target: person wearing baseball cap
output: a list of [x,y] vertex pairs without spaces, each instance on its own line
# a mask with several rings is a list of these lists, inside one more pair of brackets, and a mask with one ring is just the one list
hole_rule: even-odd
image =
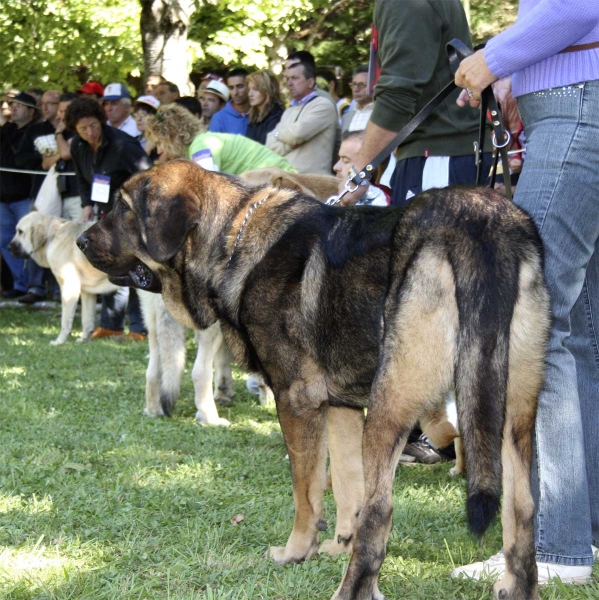
[[211,81],[219,81],[224,83],[224,78],[216,74],[211,73],[207,73],[201,77],[199,89],[202,90],[208,86]]
[[89,97],[96,100],[100,103],[104,95],[104,87],[100,82],[96,81],[89,81],[81,86],[76,92],[78,94],[85,97]]
[[229,93],[230,99],[222,110],[215,114],[211,120],[209,130],[215,133],[228,133],[242,135],[246,134],[249,118],[249,111],[250,107],[246,83],[246,78],[249,72],[243,68],[235,68],[228,72],[225,80]]
[[139,137],[141,133],[137,127],[135,121],[131,115],[131,96],[126,86],[121,83],[110,83],[104,88],[103,106],[108,122],[107,124],[125,132],[135,138]]
[[212,116],[223,108],[228,101],[230,96],[228,87],[224,82],[216,80],[211,80],[205,88],[200,88],[198,96],[202,109],[202,118],[201,120],[208,130]]
[[145,132],[145,123],[148,116],[155,115],[161,104],[158,99],[151,95],[142,95],[135,100],[133,110],[133,115],[137,128],[141,132],[138,140],[142,147],[146,150],[147,142],[144,132]]

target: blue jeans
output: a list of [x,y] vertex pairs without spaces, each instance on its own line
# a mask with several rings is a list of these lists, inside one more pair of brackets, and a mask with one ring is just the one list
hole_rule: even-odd
[[14,289],[24,292],[28,292],[28,275],[26,265],[24,260],[19,258],[15,258],[7,249],[16,232],[16,226],[19,220],[30,212],[33,202],[29,199],[22,200],[9,203],[0,203],[0,250],[8,267],[12,274],[14,283],[13,284]]
[[514,201],[529,213],[538,227],[545,249],[545,275],[551,298],[553,319],[548,348],[545,383],[540,396],[536,427],[536,453],[532,481],[536,507],[535,520],[537,561],[576,566],[592,565],[591,544],[599,545],[599,126],[599,80],[568,87],[528,94],[519,98],[518,103],[528,140],[527,153]]

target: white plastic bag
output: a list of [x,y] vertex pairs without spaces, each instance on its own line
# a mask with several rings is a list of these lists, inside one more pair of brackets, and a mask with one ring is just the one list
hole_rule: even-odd
[[35,201],[34,208],[42,214],[47,214],[56,217],[61,217],[62,211],[62,202],[61,195],[58,189],[58,179],[59,173],[57,173],[54,164],[49,170],[41,186]]

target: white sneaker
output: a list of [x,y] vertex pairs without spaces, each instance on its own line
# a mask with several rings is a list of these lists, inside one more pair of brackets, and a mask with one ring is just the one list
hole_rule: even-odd
[[490,578],[494,580],[500,578],[505,571],[505,557],[502,550],[485,561],[474,563],[456,568],[451,574],[451,578],[456,578],[463,577],[477,580]]
[[[560,579],[563,584],[581,584],[586,583],[590,580],[592,573],[592,566],[572,566],[537,562],[538,574],[538,581],[539,585],[544,585],[548,583],[553,579]],[[505,557],[502,551],[494,555],[487,560],[456,568],[451,574],[451,578],[465,577],[477,580],[482,579],[487,579],[497,580],[504,574],[506,567]]]
[[552,579],[560,579],[563,584],[583,584],[590,581],[592,573],[592,566],[576,566],[562,565],[551,563],[545,563],[537,562],[538,574],[538,581],[539,585],[544,585],[550,583]]

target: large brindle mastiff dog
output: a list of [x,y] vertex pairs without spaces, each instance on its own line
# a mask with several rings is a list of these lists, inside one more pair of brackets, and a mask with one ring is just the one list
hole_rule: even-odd
[[[350,563],[334,599],[381,600],[376,578],[383,561],[392,520],[392,484],[400,453],[414,424],[445,400],[447,391],[455,384],[460,425],[467,463],[469,524],[474,533],[482,534],[498,510],[503,479],[502,525],[507,571],[494,588],[497,599],[538,600],[533,533],[533,504],[529,484],[534,418],[542,378],[549,317],[549,301],[542,274],[542,248],[537,232],[527,215],[495,192],[477,187],[460,187],[424,192],[406,209],[330,207],[302,194],[267,186],[253,187],[236,178],[207,171],[188,161],[176,161],[133,176],[123,187],[111,213],[79,237],[78,244],[95,267],[108,273],[112,282],[161,293],[170,312],[181,322],[203,330],[218,320],[235,358],[244,369],[262,374],[275,395],[279,418],[290,458],[295,507],[294,526],[286,546],[271,548],[270,554],[278,564],[307,560],[317,551],[325,475],[328,424],[334,488],[345,529],[338,544],[352,544]],[[338,416],[356,414],[368,406],[367,421]]]

